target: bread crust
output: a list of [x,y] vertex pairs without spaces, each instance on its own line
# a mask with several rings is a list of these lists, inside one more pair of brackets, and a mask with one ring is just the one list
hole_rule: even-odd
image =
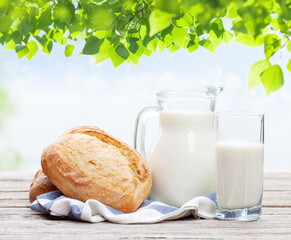
[[41,195],[42,194],[57,190],[59,189],[54,185],[53,184],[43,172],[42,170],[39,170],[35,175],[30,186],[29,196],[29,200],[31,203],[35,201],[37,196]]
[[42,155],[41,163],[44,172],[53,184],[59,188],[66,196],[86,202],[89,199],[95,199],[126,214],[136,210],[150,194],[152,182],[152,177],[148,162],[145,159],[141,154],[121,141],[115,138],[98,128],[89,126],[81,126],[70,130],[63,134],[52,144],[45,149]]

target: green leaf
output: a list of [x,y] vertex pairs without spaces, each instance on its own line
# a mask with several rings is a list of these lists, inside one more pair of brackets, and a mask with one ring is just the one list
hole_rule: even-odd
[[145,47],[144,54],[145,55],[148,57],[150,57],[152,53],[152,51],[146,48]]
[[160,52],[164,52],[162,51],[169,46],[172,42],[171,36],[168,34],[164,37],[164,39],[158,42],[157,46],[160,51]]
[[233,38],[233,34],[231,34],[228,30],[225,30],[224,34],[223,32],[223,41],[224,41],[226,46],[230,43]]
[[45,34],[44,36],[40,37],[39,36],[35,36],[35,37],[38,41],[39,44],[42,49],[43,52],[50,55],[51,53],[51,51],[53,46],[53,42],[52,41],[47,39]]
[[291,41],[289,42],[288,43],[286,47],[289,52],[291,52]]
[[279,49],[281,45],[281,41],[279,37],[275,34],[269,34],[265,36],[264,43],[264,50],[266,58],[268,59]]
[[0,32],[7,32],[10,28],[13,22],[12,17],[9,15],[7,15],[3,17],[0,20],[1,21],[0,28]]
[[109,56],[106,50],[105,52],[101,51],[100,51],[99,53],[94,56],[95,60],[95,64],[96,64],[100,63],[109,58]]
[[108,48],[107,52],[113,63],[115,69],[117,67],[125,61],[125,59],[119,56],[116,52],[114,47],[112,46]]
[[174,45],[176,44],[171,44],[168,48],[171,54],[172,54],[178,50],[180,48]]
[[88,21],[89,25],[97,30],[108,30],[112,29],[115,17],[115,15],[113,11],[108,7],[106,6],[99,5],[94,7],[88,12]]
[[179,5],[177,0],[156,0],[155,7],[165,12],[170,13],[179,13]]
[[188,47],[187,48],[190,54],[199,48],[199,45],[196,43],[194,43],[194,44]]
[[259,36],[260,37],[254,38],[253,36],[241,33],[239,34],[238,34],[234,41],[247,46],[252,47],[257,47],[263,44],[264,42],[264,38]]
[[68,44],[65,49],[65,56],[68,57],[72,55],[75,48],[75,46],[70,44]]
[[51,55],[52,48],[53,46],[53,42],[51,40],[47,40],[46,43],[43,48],[43,52],[47,54]]
[[11,40],[5,43],[4,50],[14,50],[16,48],[16,44],[15,44],[14,40],[11,39]]
[[26,46],[20,45],[15,48],[18,58],[21,59],[21,58],[29,53],[29,50]]
[[216,34],[215,34],[213,30],[211,30],[209,34],[209,40],[210,40],[213,47],[215,49],[220,45],[222,41],[223,41],[222,36],[218,38]]
[[245,26],[243,22],[244,21],[242,21],[238,19],[233,21],[233,25],[232,30],[233,30],[240,33],[247,34],[248,34],[248,31]]
[[9,7],[9,6],[11,2],[11,0],[1,0],[0,5],[0,9],[6,8]]
[[106,39],[104,39],[104,41],[100,48],[99,53],[94,56],[95,60],[95,64],[97,64],[109,58],[110,57],[107,50],[111,47],[110,42]]
[[64,37],[62,32],[60,32],[58,31],[54,33],[53,38],[56,42],[62,45],[65,45],[67,41],[68,40]]
[[36,28],[35,24],[34,24],[28,19],[24,19],[17,27],[19,32],[23,35],[29,35],[27,34],[32,33],[34,32]]
[[51,25],[52,23],[52,13],[51,15],[52,10],[53,9],[49,8],[43,12],[42,13],[39,18],[38,20],[39,28],[43,29],[44,28],[45,28]]
[[171,34],[172,38],[172,40],[175,44],[178,47],[182,47],[185,41],[185,39],[187,34],[187,30],[183,28],[178,27],[174,27]]
[[250,67],[248,74],[248,90],[250,90],[260,85],[261,83],[261,81],[260,76],[263,71],[270,67],[271,67],[271,63],[267,60],[263,60],[255,63]]
[[129,53],[125,46],[121,43],[116,47],[116,48],[115,50],[117,54],[121,57],[126,60],[129,56]]
[[156,53],[156,49],[158,44],[158,39],[154,38],[155,39],[151,40],[147,46],[148,49],[153,52]]
[[131,42],[129,48],[130,52],[134,54],[136,53],[139,47],[137,43],[135,42]]
[[252,5],[244,6],[239,9],[238,10],[238,14],[239,14],[246,29],[249,34],[249,35],[258,36],[263,28],[264,28],[271,22],[271,18],[269,15],[269,13],[265,7],[258,4],[254,4]]
[[134,54],[130,54],[130,55],[128,59],[133,65],[134,66],[138,65],[139,59],[139,57]]
[[27,43],[27,47],[29,50],[29,52],[26,56],[26,57],[28,60],[32,59],[34,55],[35,55],[38,50],[38,46],[36,42],[32,40]]
[[22,42],[22,37],[21,33],[17,32],[19,31],[14,31],[11,36],[15,43],[17,44],[21,44]]
[[194,23],[191,15],[187,14],[184,14],[183,18],[181,18],[177,20],[176,21],[176,26],[181,27],[186,27],[190,28],[190,29],[194,27]]
[[200,40],[199,44],[206,49],[212,53],[215,54],[215,49],[210,40],[209,39],[205,39],[201,41]]
[[289,61],[287,65],[287,69],[291,72],[291,59],[289,59]]
[[170,24],[174,15],[175,14],[165,12],[158,9],[154,9],[151,13],[149,17],[150,31],[150,36],[152,36],[157,33],[168,27]]
[[64,24],[70,24],[74,14],[75,10],[75,9],[74,5],[70,2],[69,1],[63,2],[59,1],[59,3],[54,7],[53,12],[54,21],[57,23]]
[[98,38],[94,36],[90,36],[86,41],[86,43],[82,51],[82,54],[87,55],[94,55],[98,53],[101,45],[103,41]]
[[237,5],[233,2],[231,2],[229,6],[227,8],[227,14],[226,12],[227,17],[231,18],[235,18],[238,17],[237,9]]
[[261,75],[261,81],[265,89],[268,96],[279,89],[284,85],[284,81],[283,72],[280,66],[278,65],[273,65],[265,70]]
[[212,31],[216,34],[217,38],[220,38],[223,34],[225,30],[224,29],[222,20],[219,18],[215,19],[213,22],[212,20],[211,27]]

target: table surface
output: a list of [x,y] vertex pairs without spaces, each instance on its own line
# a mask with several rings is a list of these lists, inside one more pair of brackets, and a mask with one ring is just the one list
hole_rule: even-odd
[[68,238],[73,239],[167,239],[277,239],[291,239],[291,172],[271,172],[265,173],[263,203],[263,213],[259,220],[252,222],[243,222],[229,221],[211,220],[187,218],[182,220],[168,221],[156,224],[145,224],[123,225],[104,222],[95,224],[61,219],[56,217],[49,216],[33,211],[29,208],[28,191],[33,174],[25,172],[0,172],[0,239],[6,240],[15,239],[64,239]]

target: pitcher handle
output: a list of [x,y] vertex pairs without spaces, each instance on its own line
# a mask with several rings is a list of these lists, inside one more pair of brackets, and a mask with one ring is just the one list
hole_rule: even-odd
[[147,107],[141,110],[137,116],[135,125],[134,138],[134,148],[137,150],[146,158],[145,145],[145,134],[147,122],[148,118],[154,114],[156,114],[158,111],[158,107],[156,106],[149,106],[151,107]]

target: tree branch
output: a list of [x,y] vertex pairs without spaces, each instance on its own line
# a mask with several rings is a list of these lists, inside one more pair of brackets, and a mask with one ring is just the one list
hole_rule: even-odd
[[[144,6],[143,8],[136,12],[134,16],[130,19],[128,23],[129,23],[136,17],[138,13],[142,12],[145,8]],[[154,1],[150,1],[146,6],[147,7],[151,5]]]

